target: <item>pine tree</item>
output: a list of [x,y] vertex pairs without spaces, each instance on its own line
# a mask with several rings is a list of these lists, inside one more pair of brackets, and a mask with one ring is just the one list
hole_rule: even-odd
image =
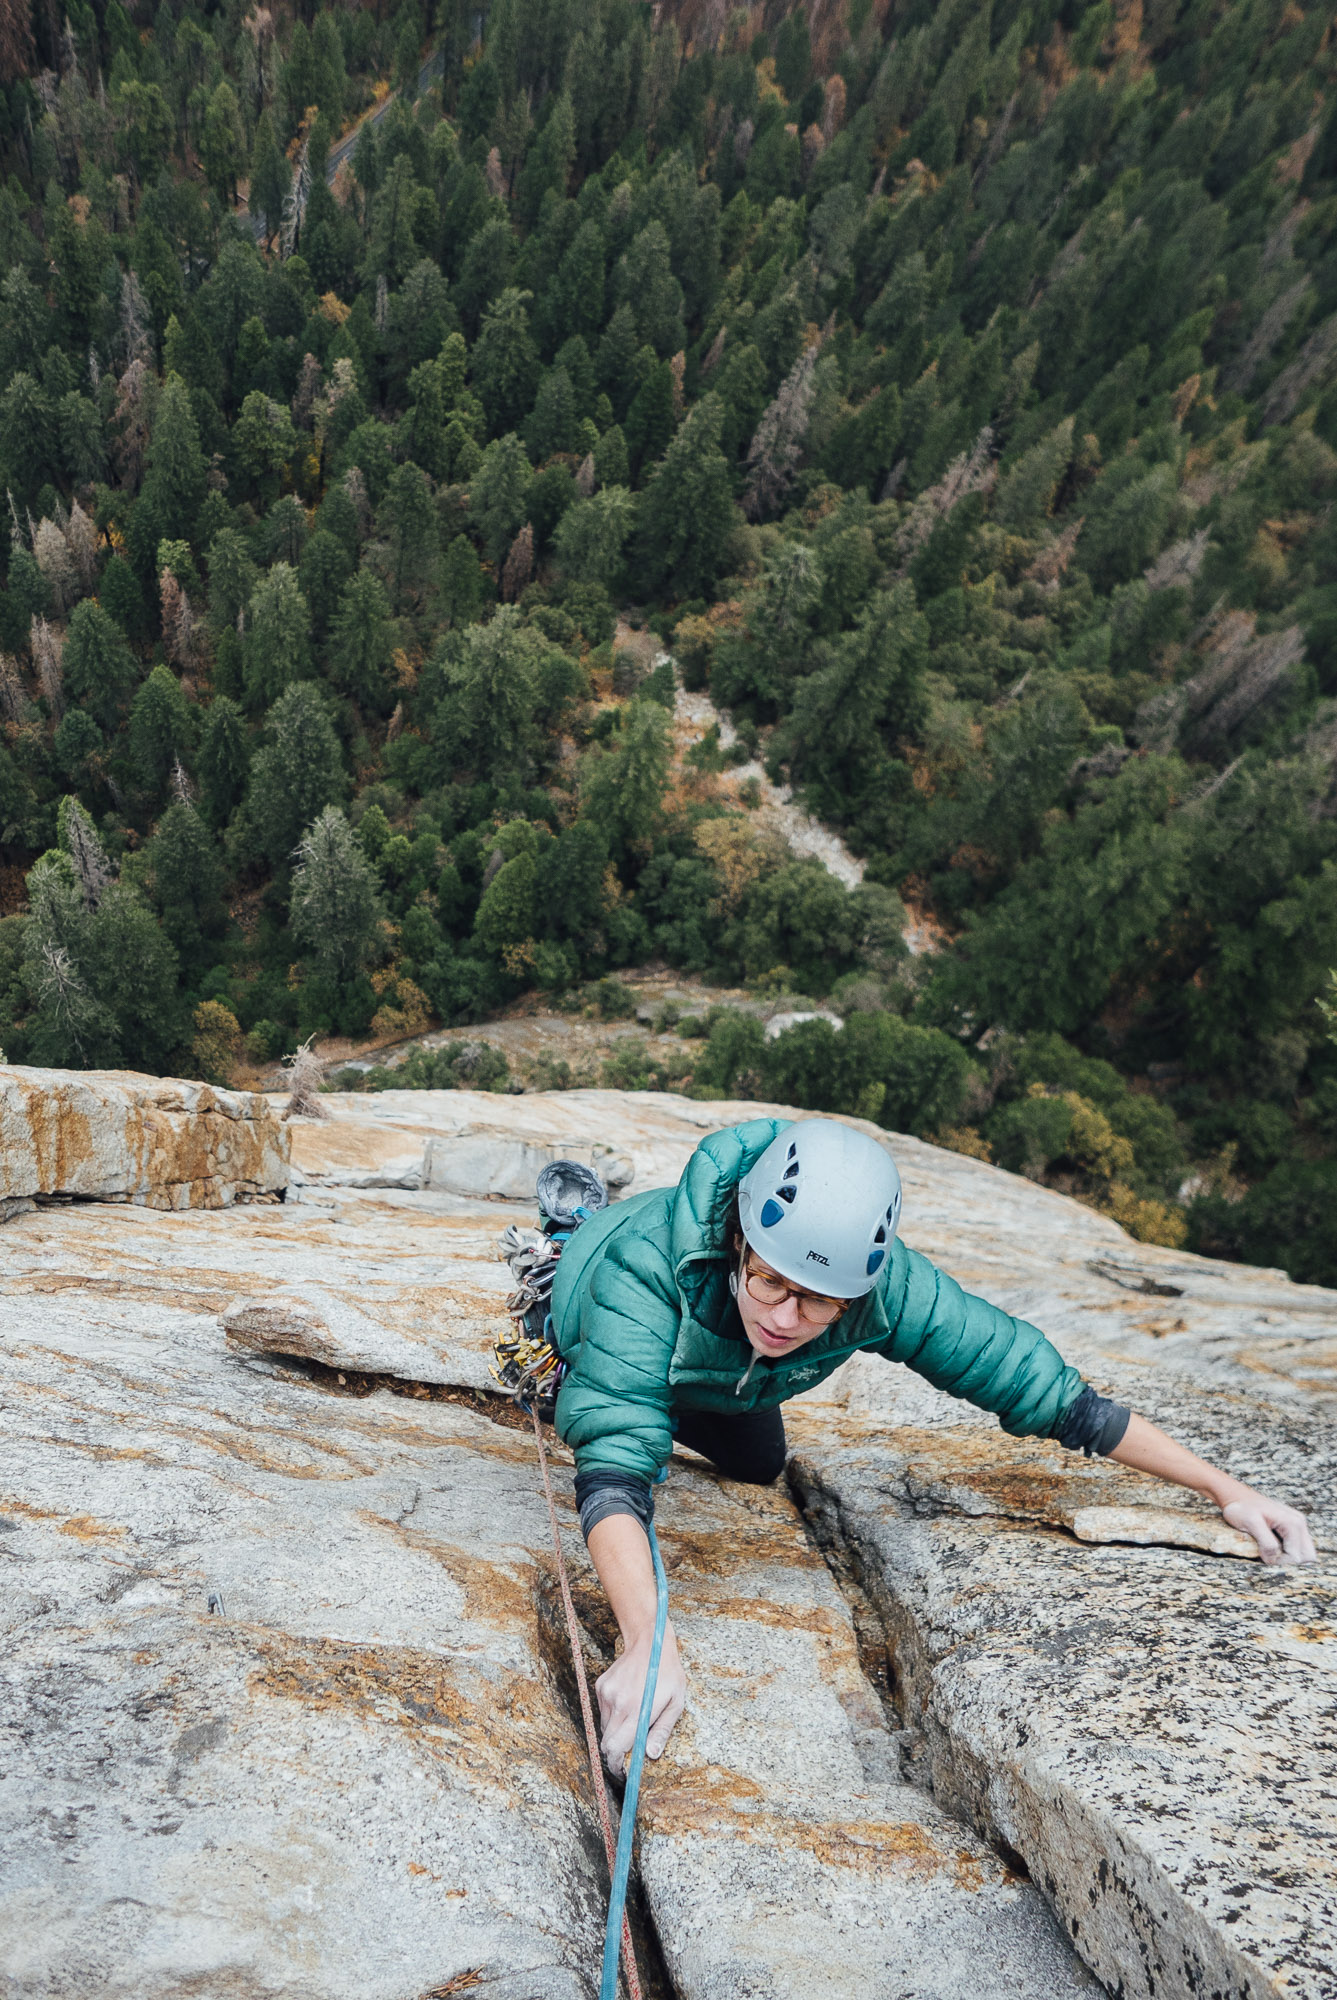
[[330,9],[323,9],[316,15],[311,34],[312,90],[313,100],[319,107],[322,117],[335,134],[344,118],[347,77],[342,40],[336,16]]
[[388,713],[392,705],[390,674],[394,642],[389,603],[380,578],[362,568],[350,578],[343,591],[331,632],[329,655],[331,677],[337,687],[372,713]]
[[623,711],[622,726],[609,747],[597,746],[586,753],[580,772],[581,813],[604,831],[613,849],[629,855],[645,855],[661,822],[672,749],[670,718],[661,704],[653,700],[635,699]]
[[630,482],[630,460],[625,436],[621,427],[614,424],[601,434],[593,454],[595,475],[599,486],[628,486]]
[[470,516],[482,536],[486,553],[494,564],[500,564],[526,515],[531,478],[530,464],[518,437],[510,433],[489,444],[470,486]]
[[632,401],[625,423],[626,450],[639,481],[662,456],[673,436],[675,425],[675,406],[673,373],[667,362],[653,365]]
[[393,609],[398,613],[419,605],[435,574],[438,548],[437,535],[427,479],[421,469],[410,461],[393,469],[377,517],[377,543],[369,553],[384,577]]
[[105,751],[106,746],[103,734],[92,716],[83,708],[71,708],[64,716],[55,731],[52,743],[53,754],[61,772],[70,783],[78,785],[87,782],[90,763]]
[[662,223],[656,220],[641,230],[618,263],[613,287],[620,303],[630,307],[639,341],[652,346],[662,359],[672,355],[684,346],[683,290],[673,273],[669,237]]
[[621,565],[622,551],[634,523],[635,501],[626,487],[610,486],[586,499],[575,502],[564,514],[554,536],[554,552],[565,576],[576,583],[599,585],[612,592]]
[[339,743],[320,694],[307,683],[299,682],[280,695],[267,716],[267,741],[252,762],[248,792],[236,824],[239,851],[267,860],[273,868],[287,864],[303,831],[327,805],[341,802],[348,788]]
[[1001,480],[993,499],[992,517],[999,526],[1020,534],[1033,531],[1048,513],[1071,460],[1073,444],[1073,419],[1068,417],[1025,453]]
[[223,204],[235,203],[237,179],[245,162],[245,142],[235,93],[229,81],[222,79],[210,94],[200,135],[199,148],[201,164],[212,187]]
[[532,405],[539,374],[538,356],[530,329],[527,308],[532,299],[532,293],[508,287],[483,314],[481,329],[472,357],[473,383],[494,434],[515,431]]
[[481,608],[486,585],[483,573],[468,537],[462,533],[452,539],[447,548],[442,571],[442,601],[448,622],[457,627],[470,623]]
[[293,682],[305,678],[309,671],[310,615],[294,569],[282,561],[261,576],[251,597],[245,637],[245,690],[253,710],[268,705]]
[[683,596],[705,595],[725,562],[725,543],[735,520],[729,469],[718,445],[723,413],[718,397],[708,394],[693,410],[677,434],[646,489],[641,506],[640,547],[644,573],[652,588],[665,588]]
[[227,696],[216,697],[204,715],[197,766],[202,787],[202,807],[211,825],[219,829],[226,824],[244,796],[250,767],[250,756],[242,710]]
[[322,528],[316,528],[302,551],[298,572],[300,586],[310,611],[313,635],[319,641],[328,633],[343,591],[353,571],[353,565],[345,545],[333,534]]
[[592,217],[583,221],[546,289],[543,304],[543,322],[550,347],[556,347],[577,335],[592,343],[603,325],[607,250],[602,230]]
[[236,529],[222,528],[209,543],[207,558],[209,584],[208,591],[210,622],[216,632],[225,627],[234,627],[248,606],[257,580],[257,571],[246,541]]
[[144,495],[152,510],[169,524],[169,532],[191,540],[206,487],[206,466],[188,389],[179,376],[169,375],[159,398],[153,422]]
[[298,847],[290,904],[292,933],[306,945],[320,975],[331,982],[346,981],[363,969],[379,942],[381,912],[375,875],[342,811],[332,805],[325,808],[306,831]]
[[563,197],[575,157],[575,123],[570,97],[564,91],[553,100],[543,129],[530,149],[516,189],[516,206],[531,229],[537,222],[544,197],[550,190]]
[[95,599],[84,599],[72,611],[63,647],[63,679],[66,698],[86,706],[106,729],[114,727],[121,702],[137,678],[135,661],[119,628]]
[[530,456],[536,465],[541,465],[557,454],[571,451],[576,437],[576,412],[574,390],[565,369],[556,366],[545,373],[540,384],[534,406],[525,426],[525,442]]
[[635,315],[630,305],[624,302],[615,309],[601,338],[596,357],[596,375],[601,388],[608,396],[618,422],[624,421],[642,380],[638,359],[640,344],[637,336]]
[[176,953],[135,890],[115,878],[89,818],[74,799],[66,799],[60,813],[60,851],[43,856],[29,874],[30,921],[24,937],[24,978],[35,1007],[29,1023],[29,1046],[37,1061],[98,1067],[135,1067],[161,1071],[183,1031],[183,1011],[178,997]]
[[195,714],[172,670],[160,663],[154,667],[131,702],[128,731],[130,754],[142,784],[155,799],[162,796],[175,764],[188,758],[193,747]]
[[383,182],[372,204],[372,223],[367,255],[367,268],[373,276],[384,277],[388,284],[399,285],[417,260],[419,253],[415,229],[422,194],[414,175],[412,163],[406,154],[400,154],[389,165]]
[[149,890],[166,936],[178,954],[188,980],[202,971],[210,940],[220,936],[227,918],[222,898],[224,877],[222,864],[213,835],[198,811],[185,801],[175,801],[163,815],[148,849]]
[[284,202],[289,192],[291,178],[286,162],[276,140],[271,113],[265,108],[257,122],[252,156],[249,199],[250,212],[254,215],[263,215],[266,235],[272,239],[280,225]]
[[514,606],[501,607],[486,626],[469,626],[445,663],[446,693],[433,720],[433,739],[448,747],[455,768],[473,769],[493,783],[526,782],[531,768],[536,736],[533,716],[537,698],[539,640],[533,629],[524,627]]

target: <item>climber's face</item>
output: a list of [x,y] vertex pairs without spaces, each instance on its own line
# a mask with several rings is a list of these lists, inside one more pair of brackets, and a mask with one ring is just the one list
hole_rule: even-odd
[[791,1285],[745,1245],[740,1252],[737,1302],[746,1337],[757,1354],[773,1358],[792,1352],[816,1338],[839,1318],[849,1301],[827,1297]]

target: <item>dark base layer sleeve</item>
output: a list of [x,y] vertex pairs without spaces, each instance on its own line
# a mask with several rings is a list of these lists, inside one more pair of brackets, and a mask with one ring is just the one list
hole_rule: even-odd
[[1126,1432],[1131,1414],[1128,1407],[1101,1396],[1087,1384],[1064,1415],[1052,1435],[1062,1446],[1074,1451],[1081,1450],[1088,1458],[1094,1455],[1109,1455],[1118,1447]]
[[651,1488],[647,1481],[631,1473],[596,1469],[576,1474],[575,1495],[583,1535],[587,1542],[593,1527],[600,1521],[614,1514],[630,1514],[648,1531],[654,1512]]

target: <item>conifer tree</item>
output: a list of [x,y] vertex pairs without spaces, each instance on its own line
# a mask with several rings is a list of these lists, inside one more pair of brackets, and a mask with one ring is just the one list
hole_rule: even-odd
[[105,728],[113,727],[121,702],[138,677],[134,659],[120,630],[96,599],[84,599],[73,610],[66,633],[62,661],[64,688],[67,698],[86,706]]
[[249,205],[252,215],[263,215],[267,235],[272,238],[278,230],[291,182],[289,169],[276,140],[271,113],[266,107],[257,122],[251,161]]
[[306,946],[321,976],[332,982],[346,981],[362,969],[374,952],[379,936],[381,913],[375,875],[342,811],[330,804],[318,816],[304,834],[298,847],[290,903],[290,917],[294,935]]
[[642,229],[619,261],[613,286],[620,303],[630,307],[639,341],[650,345],[662,359],[671,356],[684,346],[683,290],[673,272],[669,239],[663,224],[656,219]]
[[304,678],[309,671],[310,615],[294,569],[281,561],[260,577],[251,597],[245,636],[245,689],[250,706],[256,709],[271,702],[294,681]]
[[191,539],[206,486],[206,466],[188,389],[179,376],[169,375],[157,403],[148,455],[148,468],[143,498],[164,523],[164,532]]
[[245,143],[236,95],[230,83],[222,78],[210,94],[201,130],[199,145],[201,164],[210,183],[222,203],[236,202],[236,182],[245,162]]
[[611,591],[620,569],[623,548],[634,524],[635,499],[625,487],[609,486],[567,508],[554,535],[554,551],[564,574],[575,583],[599,585]]
[[644,573],[654,588],[668,588],[684,596],[705,594],[724,563],[724,545],[735,518],[728,466],[718,445],[723,413],[718,397],[708,395],[692,410],[647,486],[641,508],[640,547]]
[[129,737],[130,754],[141,783],[154,797],[161,797],[174,766],[189,757],[193,747],[195,714],[172,670],[159,662],[139,688],[130,706]]
[[627,453],[640,481],[660,459],[667,448],[675,430],[675,405],[673,376],[669,363],[658,363],[651,366],[628,411],[624,428]]
[[530,329],[528,310],[533,294],[516,288],[507,288],[483,314],[480,333],[472,355],[472,381],[494,434],[516,430],[531,406],[539,375],[538,355]]
[[202,787],[202,807],[211,825],[217,829],[225,826],[245,793],[250,761],[244,718],[238,705],[226,696],[218,695],[204,714],[197,766]]
[[187,976],[197,975],[203,968],[210,941],[220,934],[227,918],[222,899],[223,867],[212,832],[194,806],[178,799],[164,812],[148,849],[149,890],[167,938],[177,952]]
[[377,517],[377,544],[369,553],[382,572],[393,608],[398,614],[420,603],[435,574],[438,544],[427,479],[419,466],[407,461],[392,471]]
[[1048,513],[1059,485],[1071,460],[1073,444],[1073,419],[1068,417],[1024,453],[1001,481],[993,498],[992,517],[1000,526],[1019,533],[1031,532]]
[[460,768],[472,768],[496,784],[528,780],[536,734],[533,718],[537,693],[537,639],[533,630],[522,625],[515,607],[503,606],[486,626],[469,626],[459,642],[451,641],[452,652],[444,664],[447,692],[439,705],[432,729],[435,739],[450,749]]
[[486,553],[493,564],[500,564],[526,515],[531,479],[529,460],[518,437],[511,433],[494,441],[487,448],[470,487],[470,514],[482,537]]
[[331,632],[329,655],[331,677],[338,688],[373,713],[388,713],[392,705],[390,673],[394,642],[389,603],[380,578],[362,568],[350,578],[343,591]]
[[265,859],[275,868],[287,865],[303,830],[328,805],[340,802],[348,789],[339,743],[320,695],[309,683],[298,682],[279,696],[268,713],[265,742],[252,761],[248,791],[235,827],[240,853]]
[[644,856],[660,823],[672,748],[669,716],[660,702],[636,698],[624,710],[621,728],[609,747],[597,746],[586,753],[580,772],[581,813],[604,831],[614,852]]

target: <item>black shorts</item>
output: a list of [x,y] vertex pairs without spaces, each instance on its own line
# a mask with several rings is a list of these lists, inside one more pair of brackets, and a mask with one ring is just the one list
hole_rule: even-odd
[[785,1469],[786,1441],[781,1409],[775,1408],[726,1414],[701,1410],[683,1410],[675,1419],[674,1434],[677,1441],[708,1459],[727,1477],[746,1483],[772,1484]]

